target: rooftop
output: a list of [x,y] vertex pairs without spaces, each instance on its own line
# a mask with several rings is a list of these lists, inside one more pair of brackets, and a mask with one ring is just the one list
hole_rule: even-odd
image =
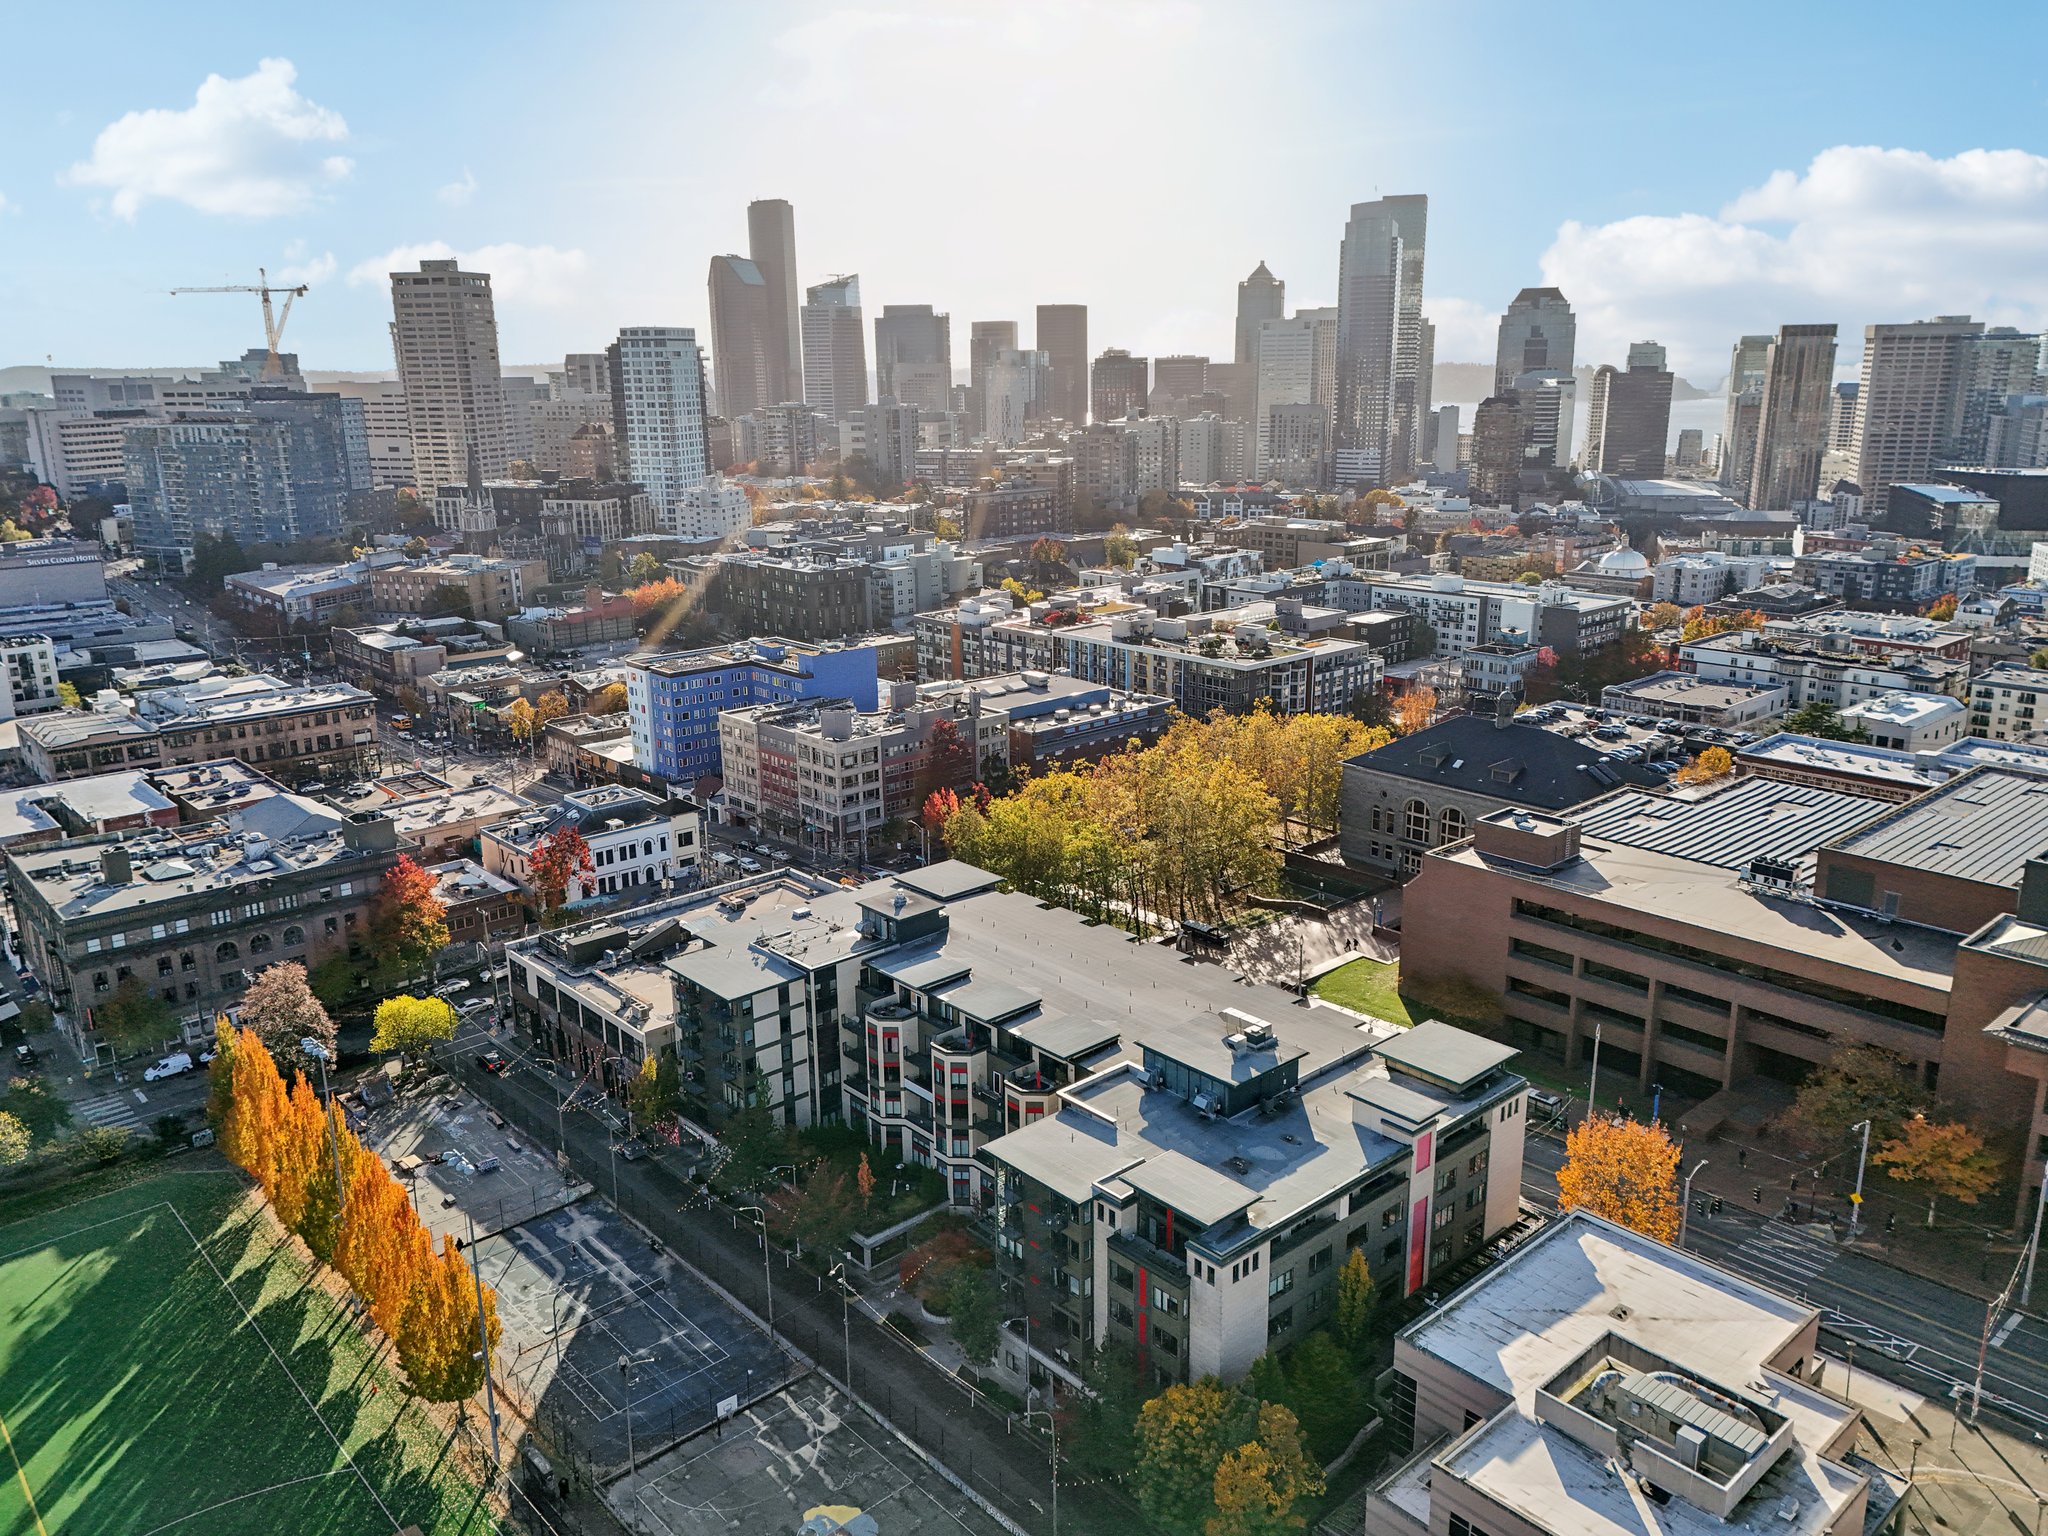
[[1878,862],[1986,885],[2017,889],[2026,861],[2048,848],[2048,774],[1985,765],[1971,770],[1898,807],[1873,823],[1830,844],[1832,850]]
[[1500,725],[1491,717],[1457,715],[1348,761],[1345,766],[1443,786],[1454,786],[1485,797],[1539,809],[1562,810],[1595,798],[1620,785],[1662,782],[1638,767],[1614,760],[1605,752],[1537,725],[1513,720]]
[[1619,698],[1656,706],[1675,705],[1711,709],[1741,706],[1782,691],[1782,685],[1776,684],[1709,681],[1691,673],[1671,671],[1612,685],[1603,690],[1603,699]]
[[1625,789],[1566,813],[1587,837],[1652,850],[1733,870],[1741,870],[1757,857],[1810,863],[1818,846],[1859,829],[1886,814],[1887,803],[1862,795],[1753,775],[1668,794]]

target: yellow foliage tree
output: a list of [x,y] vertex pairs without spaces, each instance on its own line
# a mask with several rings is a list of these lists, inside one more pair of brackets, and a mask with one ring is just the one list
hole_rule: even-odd
[[1190,1383],[1176,1383],[1143,1404],[1137,1419],[1135,1460],[1127,1481],[1147,1516],[1167,1530],[1196,1530],[1214,1510],[1215,1476],[1226,1454],[1242,1442],[1246,1402],[1220,1385],[1212,1376]]
[[529,741],[535,735],[535,707],[523,698],[517,698],[505,709],[504,718],[507,728],[515,741],[522,743]]
[[1679,1218],[1677,1168],[1680,1152],[1662,1125],[1595,1114],[1591,1114],[1567,1135],[1567,1160],[1557,1174],[1560,1210],[1582,1209],[1668,1243],[1676,1240]]
[[1733,774],[1735,766],[1733,757],[1725,748],[1714,746],[1705,749],[1680,768],[1675,781],[1680,784],[1706,783]]
[[1423,687],[1410,689],[1399,697],[1394,706],[1393,731],[1396,736],[1405,736],[1426,728],[1433,720],[1438,702],[1434,689]]
[[1212,1477],[1212,1495],[1217,1511],[1205,1521],[1205,1536],[1260,1536],[1300,1529],[1306,1525],[1305,1517],[1295,1512],[1297,1502],[1323,1492],[1324,1478],[1304,1450],[1296,1415],[1283,1405],[1268,1402],[1259,1405],[1257,1437],[1223,1454]]
[[1923,1113],[1917,1113],[1901,1127],[1899,1134],[1872,1153],[1872,1160],[1886,1169],[1894,1180],[1917,1185],[1928,1193],[1927,1226],[1934,1225],[1936,1197],[1944,1195],[1972,1205],[1998,1183],[1999,1163],[1976,1132],[1958,1122],[1930,1122]]
[[415,1394],[430,1402],[453,1402],[468,1398],[481,1389],[491,1355],[502,1334],[491,1289],[482,1288],[483,1340],[479,1340],[477,1301],[479,1293],[467,1261],[451,1239],[444,1237],[439,1251],[415,1278],[397,1328],[396,1341],[401,1365]]

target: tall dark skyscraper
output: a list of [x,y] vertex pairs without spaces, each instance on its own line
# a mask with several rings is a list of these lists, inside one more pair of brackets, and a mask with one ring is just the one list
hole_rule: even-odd
[[1782,326],[1767,352],[1754,462],[1749,484],[1751,508],[1780,510],[1816,497],[1832,414],[1836,327],[1832,324]]
[[1604,364],[1595,374],[1592,387],[1589,432],[1583,460],[1587,469],[1625,479],[1658,479],[1665,473],[1673,377],[1666,365],[1666,350],[1655,342],[1639,342],[1629,348],[1626,372]]
[[877,399],[916,406],[922,412],[938,416],[948,409],[951,381],[950,315],[935,313],[931,305],[886,305],[874,323]]
[[749,253],[767,288],[768,350],[772,382],[778,391],[769,404],[803,399],[800,307],[802,291],[797,276],[793,207],[784,199],[763,199],[748,206]]
[[1546,287],[1521,289],[1502,318],[1498,332],[1494,390],[1508,390],[1522,373],[1542,370],[1573,371],[1575,348],[1575,318],[1561,290]]
[[708,282],[714,381],[720,415],[731,420],[783,402],[787,372],[778,350],[772,353],[768,286],[755,261],[728,253],[711,258]]
[[1338,485],[1389,484],[1410,474],[1420,439],[1422,304],[1427,214],[1427,196],[1406,195],[1353,205],[1340,248],[1335,477]]
[[1148,408],[1150,385],[1149,358],[1131,355],[1123,349],[1109,348],[1094,361],[1091,388],[1091,403],[1094,419],[1097,423],[1144,416]]
[[1046,354],[1052,373],[1048,406],[1051,414],[1077,427],[1086,423],[1089,398],[1087,307],[1080,304],[1042,304],[1036,307],[1035,347]]

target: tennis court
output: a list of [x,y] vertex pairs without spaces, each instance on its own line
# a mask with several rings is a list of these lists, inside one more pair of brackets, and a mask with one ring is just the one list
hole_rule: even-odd
[[131,1536],[394,1532],[414,1522],[432,1536],[490,1532],[494,1524],[437,1453],[345,1313],[314,1287],[233,1175],[223,1171],[159,1175],[108,1195],[0,1225],[0,1536],[59,1536],[118,1531]]
[[655,1248],[618,1214],[593,1198],[480,1242],[476,1251],[481,1274],[496,1290],[503,1333],[498,1352],[501,1368],[534,1411],[574,1434],[602,1475],[710,1426],[718,1416],[780,1387],[797,1372],[798,1362],[687,1268]]

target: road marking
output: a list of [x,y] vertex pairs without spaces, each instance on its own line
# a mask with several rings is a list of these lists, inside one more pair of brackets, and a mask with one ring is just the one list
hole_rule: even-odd
[[40,1515],[31,1487],[3,1416],[0,1416],[0,1438],[4,1438],[10,1457],[13,1462],[22,1491],[40,1536],[48,1536],[47,1529]]
[[2015,1309],[2005,1320],[1991,1339],[1991,1347],[2002,1347],[2022,1322],[2022,1314]]
[[69,1102],[69,1107],[75,1116],[97,1126],[140,1128],[142,1120],[125,1092],[115,1091]]

